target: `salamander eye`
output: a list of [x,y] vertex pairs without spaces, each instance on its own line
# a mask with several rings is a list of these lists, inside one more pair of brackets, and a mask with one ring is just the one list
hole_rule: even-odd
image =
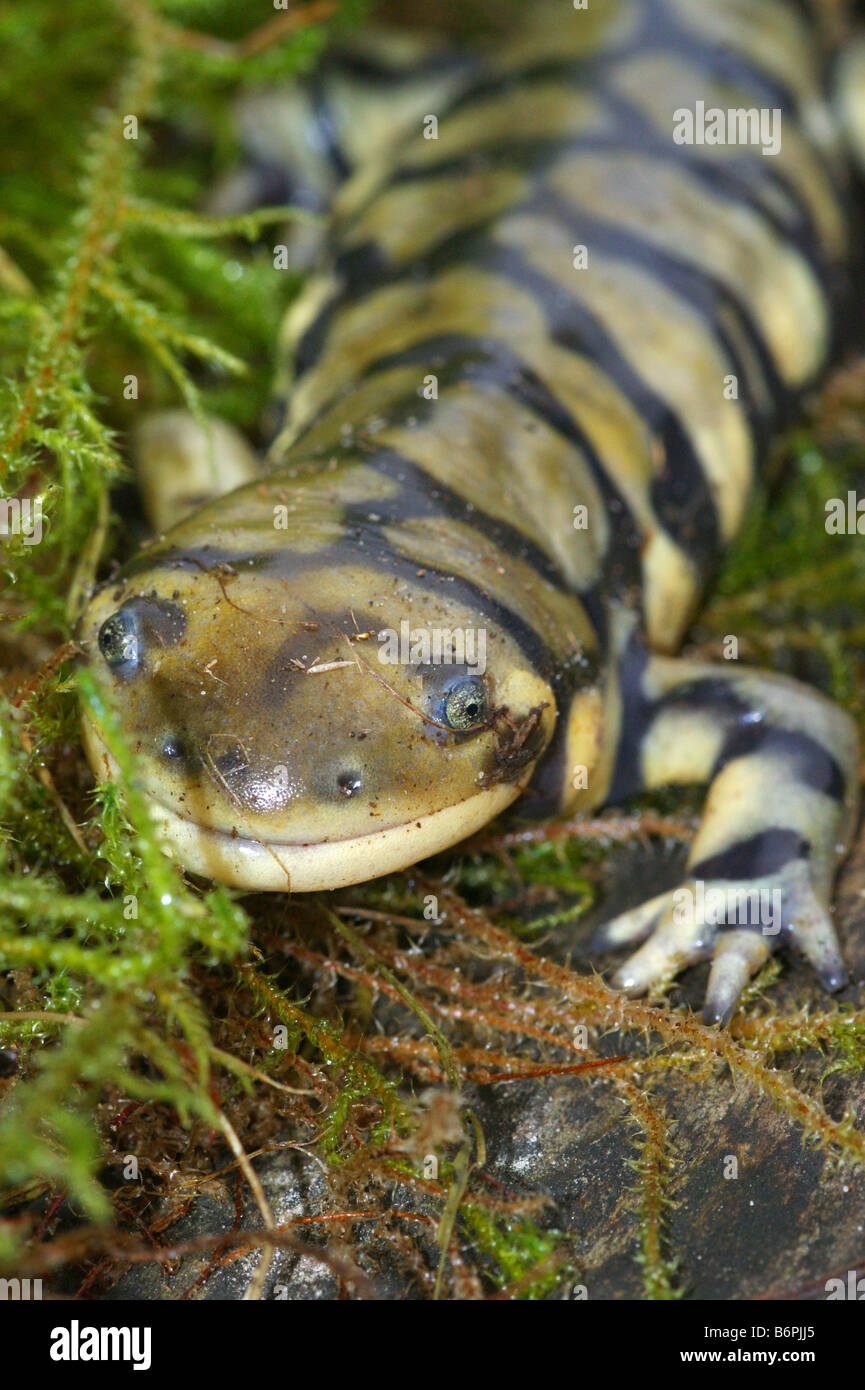
[[108,666],[118,675],[132,675],[138,667],[140,659],[140,641],[135,618],[127,611],[120,609],[103,623],[99,630],[97,641],[101,653]]
[[489,710],[489,695],[485,683],[480,677],[472,676],[455,682],[444,696],[443,705],[444,722],[451,728],[461,732],[477,727],[486,721]]

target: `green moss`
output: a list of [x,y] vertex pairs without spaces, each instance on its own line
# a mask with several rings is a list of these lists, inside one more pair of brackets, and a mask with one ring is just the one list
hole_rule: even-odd
[[[4,368],[0,397],[0,481],[7,496],[23,488],[42,501],[45,532],[36,548],[13,536],[4,550],[6,631],[12,649],[30,626],[49,639],[70,637],[75,614],[67,599],[100,518],[106,489],[126,475],[119,442],[144,398],[150,408],[185,400],[254,427],[267,396],[267,374],[249,370],[270,355],[282,311],[298,284],[295,276],[274,277],[271,257],[257,241],[263,230],[294,214],[284,208],[221,223],[197,213],[194,207],[215,167],[235,158],[225,114],[239,84],[286,77],[313,63],[325,40],[325,26],[313,24],[256,56],[242,59],[178,38],[177,29],[202,23],[210,36],[231,40],[249,29],[244,7],[233,3],[122,5],[76,0],[59,9],[48,0],[26,0],[0,17],[0,36],[19,58],[0,75],[4,204],[0,217],[0,347]],[[9,1189],[47,1178],[90,1216],[106,1220],[112,1207],[98,1176],[104,1143],[95,1126],[95,1106],[107,1090],[170,1104],[183,1122],[218,1116],[208,1085],[213,1044],[204,1006],[191,985],[193,970],[243,958],[248,942],[248,917],[226,890],[195,891],[159,851],[136,781],[134,764],[88,673],[66,664],[33,680],[15,709],[5,700],[0,727],[0,964],[18,983],[8,994],[19,1005],[0,1016],[0,1041],[16,1043],[25,1075],[0,1112],[0,1184]],[[122,772],[122,783],[83,794],[76,753],[79,698],[94,709]],[[326,1028],[297,1009],[298,1025],[344,1073],[343,1109],[378,1086],[389,1124],[392,1088],[367,1064],[339,1053]],[[196,112],[196,147],[165,170],[159,135],[181,124]],[[335,6],[331,29],[357,19],[364,8],[353,1]],[[327,1133],[337,1146],[342,1112],[335,1106]],[[123,383],[138,382],[138,401],[127,401]]]
[[831,454],[817,444],[811,431],[800,427],[789,440],[783,487],[760,489],[743,532],[719,580],[716,598],[700,620],[700,631],[720,636],[734,632],[750,654],[767,661],[779,654],[796,670],[796,662],[810,659],[826,692],[848,707],[865,730],[865,704],[862,692],[861,655],[865,634],[861,619],[861,602],[865,587],[865,549],[858,534],[836,534],[826,529],[828,499],[846,499],[848,491],[862,485],[863,450],[837,446]]
[[512,1297],[527,1300],[541,1299],[567,1285],[573,1277],[572,1258],[568,1250],[567,1236],[555,1231],[542,1231],[531,1221],[498,1217],[472,1201],[464,1205],[464,1221],[478,1247],[490,1262],[492,1279],[497,1288],[509,1291]]

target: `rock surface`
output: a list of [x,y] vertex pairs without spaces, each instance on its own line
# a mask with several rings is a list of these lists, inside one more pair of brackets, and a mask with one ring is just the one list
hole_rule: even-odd
[[[825,1152],[803,1145],[801,1131],[767,1099],[732,1081],[724,1069],[719,1067],[697,1085],[672,1071],[653,1091],[671,1122],[674,1206],[668,1212],[667,1252],[677,1263],[676,1281],[689,1299],[725,1299],[796,1294],[800,1297],[825,1297],[825,1279],[862,1265],[865,1254],[865,1183],[862,1176],[828,1162]],[[638,1260],[639,1222],[626,1197],[634,1185],[634,1127],[619,1096],[603,1081],[565,1076],[469,1088],[468,1100],[483,1126],[488,1154],[486,1172],[513,1193],[544,1194],[550,1201],[540,1223],[567,1235],[574,1273],[549,1296],[570,1298],[574,1283],[584,1285],[588,1299],[632,1299],[645,1297]],[[328,1238],[338,1268],[292,1250],[277,1250],[264,1289],[265,1298],[324,1299],[356,1296],[386,1300],[429,1296],[394,1263],[371,1221],[352,1227],[350,1248],[344,1228]],[[211,1252],[187,1254],[169,1275],[158,1266],[138,1266],[125,1273],[108,1297],[239,1299],[246,1293],[261,1254],[253,1252],[215,1260]],[[329,1212],[326,1178],[315,1159],[293,1148],[255,1161],[277,1223]],[[836,913],[853,981],[841,998],[857,1002],[865,973],[865,839],[841,874]],[[679,861],[649,849],[616,857],[602,912],[593,912],[593,921],[633,896],[634,876],[662,887],[677,880]],[[233,1189],[215,1184],[165,1236],[174,1243],[231,1231],[237,1220]],[[780,1010],[811,999],[817,1008],[826,1002],[804,965],[789,957],[771,999]],[[821,1089],[825,1106],[836,1119],[851,1101],[861,1129],[865,1116],[865,1077],[829,1076]],[[691,970],[673,998],[697,1006],[705,983],[706,968]],[[579,955],[578,939],[561,932],[547,941],[544,949],[554,956]],[[826,1063],[806,1055],[795,1063],[797,1077],[814,1085]],[[245,1186],[241,1227],[261,1227],[259,1214]],[[339,1273],[340,1260],[363,1271],[363,1288],[353,1287]],[[608,1037],[603,1048],[611,1055],[633,1046],[633,1039]],[[303,1229],[303,1244],[324,1246],[321,1228]],[[391,1204],[411,1206],[413,1194],[396,1191]],[[724,1177],[731,1157],[738,1161],[738,1178]],[[592,928],[590,921],[580,925],[579,940]]]

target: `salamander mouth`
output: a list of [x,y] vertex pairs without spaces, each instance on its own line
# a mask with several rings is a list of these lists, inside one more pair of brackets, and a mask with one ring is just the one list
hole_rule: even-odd
[[162,840],[189,871],[250,891],[320,891],[364,882],[415,863],[458,842],[480,829],[515,799],[522,788],[512,785],[478,792],[467,800],[419,819],[357,837],[306,844],[298,842],[268,842],[215,830],[185,819],[156,801],[151,809]]
[[[151,814],[164,846],[189,872],[249,891],[307,892],[334,889],[366,881],[401,869],[448,848],[479,830],[515,800],[532,774],[528,767],[518,780],[478,791],[463,801],[400,824],[359,836],[310,843],[261,840],[250,836],[213,829],[182,816],[149,793]],[[83,734],[92,766],[102,765],[113,778],[119,777],[119,768],[93,726],[87,723]]]

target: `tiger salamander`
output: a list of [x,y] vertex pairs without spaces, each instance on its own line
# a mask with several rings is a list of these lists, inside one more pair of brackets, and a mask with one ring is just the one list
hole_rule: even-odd
[[[827,94],[826,55],[804,5],[772,0],[554,0],[489,49],[458,52],[408,36],[381,50],[364,40],[290,92],[251,96],[239,116],[249,158],[224,196],[293,201],[330,212],[326,237],[299,236],[293,254],[312,269],[281,335],[277,393],[282,418],[264,467],[232,429],[171,412],[143,424],[138,445],[156,538],[89,602],[80,638],[100,682],[114,698],[165,844],[189,871],[254,891],[338,888],[408,866],[471,835],[516,800],[525,816],[566,816],[669,783],[707,784],[709,794],[681,886],[610,921],[599,944],[634,948],[614,982],[635,995],[696,960],[712,957],[704,1017],[725,1022],[747,980],[780,940],[798,947],[830,991],[847,979],[829,912],[833,876],[854,824],[859,751],[851,718],[817,693],[779,674],[676,656],[703,589],[741,527],[766,445],[825,367],[837,343],[854,264],[850,153]],[[85,745],[98,778],[119,773],[91,715]],[[743,911],[708,910],[717,893]]]

